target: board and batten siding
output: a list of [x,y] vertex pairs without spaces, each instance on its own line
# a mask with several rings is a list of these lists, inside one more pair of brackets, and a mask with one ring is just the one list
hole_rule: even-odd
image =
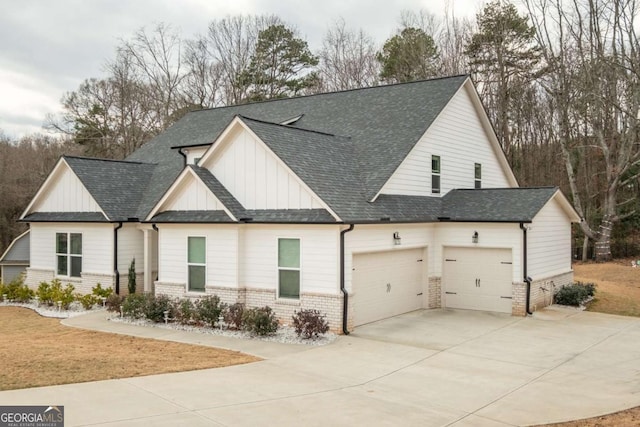
[[187,160],[187,164],[196,164],[196,159],[203,157],[203,156],[207,150],[208,150],[209,146],[205,146],[203,147],[199,147],[189,148],[183,149],[183,151],[186,155]]
[[533,221],[528,232],[528,273],[535,281],[571,271],[571,224],[566,214],[554,197],[543,207]]
[[[353,269],[353,258],[354,254],[394,250],[402,250],[427,247],[428,256],[426,261],[428,264],[429,275],[432,275],[430,271],[434,262],[433,262],[434,224],[390,224],[388,225],[356,225],[354,230],[345,234],[345,287],[350,293],[353,289],[352,287]],[[401,245],[394,245],[393,233],[397,231],[401,238]]]
[[30,267],[38,269],[56,271],[56,233],[82,233],[82,273],[88,273],[109,275],[113,273],[113,224],[99,224],[51,223],[31,223],[30,237],[31,241]]
[[384,186],[379,193],[418,196],[431,196],[431,156],[436,155],[441,157],[441,185],[440,196],[453,189],[474,188],[474,165],[479,162],[482,166],[481,188],[496,188],[511,187],[506,174],[502,168],[465,85],[455,95],[418,142]]
[[[435,233],[437,243],[434,247],[434,259],[439,261],[433,264],[432,275],[441,277],[443,265],[443,247],[492,248],[502,248],[511,249],[513,273],[512,278],[513,282],[522,282],[522,246],[523,234],[518,223],[439,223]],[[472,243],[472,235],[478,231],[478,243]]]
[[340,294],[339,283],[339,226],[303,225],[252,225],[243,227],[240,236],[241,240],[239,264],[240,268],[240,285],[248,288],[277,289],[278,285],[278,238],[295,238],[300,239],[301,261],[301,293]]
[[141,273],[143,272],[144,262],[144,248],[143,231],[137,228],[135,224],[124,224],[122,228],[118,230],[118,267],[121,277],[126,275],[130,266],[131,261],[135,258],[136,263],[135,268],[136,272]]
[[158,281],[172,283],[187,283],[188,276],[187,263],[187,244],[189,236],[206,237],[206,286],[237,287],[238,229],[236,225],[184,225],[162,224],[159,226],[158,239],[159,244],[158,254],[159,264]]
[[43,196],[42,200],[30,210],[32,212],[38,211],[41,212],[100,212],[101,209],[76,175],[66,166],[61,168],[51,185]]
[[223,206],[215,196],[211,192],[200,180],[189,174],[185,178],[183,183],[173,197],[163,204],[162,210],[184,210],[188,211],[199,210],[223,210]]
[[264,145],[245,129],[237,129],[228,135],[229,140],[224,141],[226,147],[221,147],[221,152],[215,154],[212,165],[209,169],[213,174],[246,209],[314,209],[323,207],[310,191],[303,187],[299,182]]

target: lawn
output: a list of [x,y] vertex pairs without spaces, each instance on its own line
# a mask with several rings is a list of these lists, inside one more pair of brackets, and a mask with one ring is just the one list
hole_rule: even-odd
[[3,343],[0,347],[0,390],[5,390],[129,377],[220,367],[253,362],[260,358],[233,351],[106,333],[82,330],[61,325],[59,320],[42,317],[30,309],[14,307],[0,307],[0,333]]
[[[640,316],[640,268],[631,268],[631,260],[603,263],[578,263],[574,265],[574,280],[589,283],[595,283],[597,287],[594,300],[589,304],[587,310],[590,311],[629,316]],[[549,425],[546,427],[604,427],[635,426],[640,425],[640,406],[628,410],[593,418]]]

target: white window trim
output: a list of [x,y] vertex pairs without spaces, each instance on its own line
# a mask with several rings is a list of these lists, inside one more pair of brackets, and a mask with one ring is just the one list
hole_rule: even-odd
[[[190,294],[202,295],[206,292],[207,280],[207,274],[208,270],[207,265],[207,235],[186,235],[186,272],[185,293]],[[195,263],[189,262],[189,238],[205,238],[205,263]],[[201,291],[199,290],[194,290],[190,289],[189,276],[189,266],[202,266],[205,268],[204,277],[205,281],[204,286],[206,288]]]
[[[481,189],[482,187],[482,164],[477,162],[474,162],[474,189]],[[480,178],[478,179],[475,174],[476,170],[476,166],[480,166]]]
[[[430,190],[431,194],[441,194],[442,192],[442,180],[441,176],[442,172],[442,157],[439,155],[432,154],[431,157],[431,163],[430,161],[431,169],[431,186]],[[438,190],[437,192],[434,191],[433,180],[433,176],[437,176],[440,178]],[[434,172],[433,167],[433,163],[434,157],[438,157],[439,166],[439,170],[438,172]]]
[[[79,234],[81,237],[82,246],[84,251],[84,240],[83,233],[79,232],[63,231],[56,231],[55,234],[54,244],[55,262],[55,277],[64,278],[70,280],[80,280],[82,277],[83,267],[83,256],[82,252],[79,254],[71,254],[71,234]],[[67,251],[65,254],[57,252],[57,239],[58,234],[67,234]],[[73,276],[70,274],[72,269],[71,266],[71,257],[81,258],[81,267],[80,276]],[[67,256],[67,275],[58,274],[58,256]]]
[[[302,239],[301,237],[282,236],[278,236],[276,240],[275,263],[276,267],[276,299],[280,300],[284,302],[298,302],[301,300],[302,288],[302,268],[303,262]],[[288,267],[279,267],[279,239],[294,239],[299,241],[299,261],[300,267],[296,268]],[[299,292],[298,298],[280,297],[280,287],[279,274],[280,270],[291,271],[299,271]]]

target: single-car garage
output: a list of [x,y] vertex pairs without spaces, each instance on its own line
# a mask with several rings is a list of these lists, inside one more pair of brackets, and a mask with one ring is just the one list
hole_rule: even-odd
[[512,313],[512,284],[513,270],[511,249],[491,248],[445,247],[443,261],[443,276],[444,306],[450,308],[470,309],[508,313]]
[[426,267],[425,248],[354,254],[353,259],[353,293],[354,303],[353,308],[354,326],[360,325],[383,319],[419,309],[423,307],[423,295],[426,289]]

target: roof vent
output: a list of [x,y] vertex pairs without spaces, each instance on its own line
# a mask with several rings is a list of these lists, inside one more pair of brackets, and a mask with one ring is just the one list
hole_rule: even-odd
[[390,217],[382,217],[381,216],[380,221],[390,222]]
[[294,124],[304,116],[304,114],[302,114],[285,120],[279,123],[279,124],[284,125],[292,125]]

